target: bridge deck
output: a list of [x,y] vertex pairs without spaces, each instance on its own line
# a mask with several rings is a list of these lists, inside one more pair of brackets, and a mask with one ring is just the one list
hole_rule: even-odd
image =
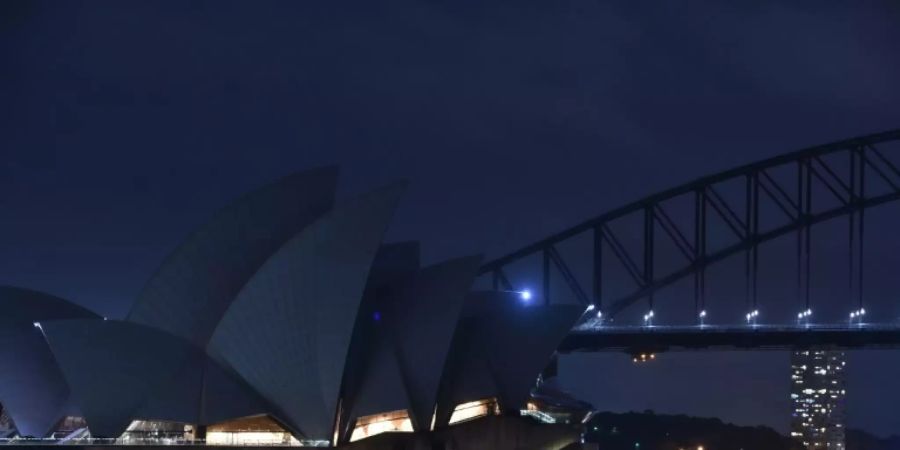
[[852,349],[869,348],[900,348],[900,326],[890,325],[853,325],[774,326],[770,325],[742,326],[710,326],[672,327],[662,326],[640,327],[609,327],[595,326],[576,328],[565,338],[559,349],[561,353],[579,352],[624,351],[629,353],[675,351],[759,349],[784,350],[798,348],[818,347]]

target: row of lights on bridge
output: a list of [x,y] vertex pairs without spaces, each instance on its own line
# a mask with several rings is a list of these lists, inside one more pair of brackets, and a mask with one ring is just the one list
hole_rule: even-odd
[[[748,323],[755,323],[760,313],[758,309],[754,309],[746,314],[745,318]],[[857,319],[861,320],[862,316],[866,314],[865,308],[860,308],[851,312],[849,316],[851,320]],[[808,319],[813,313],[812,308],[808,308],[798,313],[798,320]],[[518,292],[522,301],[529,302],[532,298],[532,293],[528,290],[523,290]],[[655,314],[651,308],[643,317],[644,323],[650,325]],[[703,325],[708,313],[704,308],[697,314],[701,325]],[[594,311],[597,307],[593,304],[587,305],[587,312]],[[602,319],[603,315],[602,311],[597,310],[596,315],[597,319]]]
[[[745,320],[749,323],[755,323],[760,313],[758,309],[754,309],[745,315]],[[859,319],[866,314],[865,308],[861,308],[850,313],[850,320]],[[798,320],[807,319],[812,315],[812,310],[809,308],[797,314]],[[655,316],[654,310],[649,310],[643,317],[645,324],[650,324]],[[703,325],[708,314],[705,309],[698,312],[698,317],[701,325]],[[595,305],[592,304],[587,307],[588,312],[592,311],[596,309]],[[596,318],[602,318],[602,312],[598,311],[596,314]]]

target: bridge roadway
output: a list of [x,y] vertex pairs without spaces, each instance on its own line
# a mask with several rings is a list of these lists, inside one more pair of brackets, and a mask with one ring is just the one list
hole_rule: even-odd
[[742,325],[720,326],[715,325],[675,326],[636,326],[632,327],[614,326],[584,325],[572,330],[558,349],[560,353],[583,352],[619,351],[634,354],[674,351],[721,350],[785,350],[815,347],[841,349],[882,348],[900,348],[900,325],[867,324],[815,325]]

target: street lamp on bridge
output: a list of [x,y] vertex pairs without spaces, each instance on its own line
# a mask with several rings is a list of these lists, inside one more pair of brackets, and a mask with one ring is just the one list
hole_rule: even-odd
[[866,313],[866,312],[865,308],[859,308],[859,309],[851,312],[850,314],[850,318],[849,322],[852,324],[855,320],[857,321],[859,325],[862,325],[862,318]]
[[746,314],[746,320],[748,324],[756,325],[757,317],[759,316],[759,312],[758,309],[754,309],[754,310]]
[[798,313],[798,324],[804,321],[805,319],[805,323],[807,327],[810,325],[809,318],[812,314],[812,310],[808,307],[807,309]]

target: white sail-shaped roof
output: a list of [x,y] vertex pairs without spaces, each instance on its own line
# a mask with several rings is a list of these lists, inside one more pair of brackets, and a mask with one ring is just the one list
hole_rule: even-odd
[[522,303],[517,293],[487,291],[471,293],[467,300],[464,312],[456,331],[442,381],[437,410],[437,427],[446,425],[456,404],[495,396],[504,410],[515,411],[522,408],[540,373],[550,360],[556,348],[583,312],[583,307],[576,305],[534,305]]
[[359,197],[335,208],[292,238],[263,264],[238,295],[222,319],[210,342],[209,352],[231,368],[278,410],[278,419],[297,433],[312,439],[332,439],[339,389],[358,308],[363,294],[370,266],[404,187],[395,185]]
[[[182,339],[158,330],[129,322],[94,320],[65,320],[43,323],[42,327],[47,340],[71,390],[75,402],[83,414],[93,436],[114,438],[120,436],[150,395],[157,392],[158,388],[168,385],[176,375],[180,375],[185,363],[200,357],[197,349]],[[180,416],[185,408],[179,403],[169,405],[172,415]],[[183,401],[189,403],[194,400],[188,398]]]
[[50,320],[84,318],[100,319],[97,315],[84,308],[52,295],[15,287],[1,286],[0,291],[0,401],[14,422],[19,434],[23,436],[44,437],[66,412],[69,398],[69,390],[53,356],[46,343],[39,327],[34,324]]
[[463,304],[481,262],[481,256],[454,259],[424,269],[407,282],[398,284],[396,288],[386,300],[384,321],[397,356],[410,401],[410,416],[415,429],[424,431],[430,428],[440,381],[444,365]]
[[208,425],[239,418],[270,413],[272,408],[248,385],[235,374],[207,356],[198,352],[191,352],[191,356],[182,366],[174,376],[164,383],[159,383],[155,389],[147,395],[143,403],[133,414],[134,420],[157,420],[193,424]]
[[118,437],[132,420],[157,420],[205,425],[225,420],[270,412],[271,407],[238,377],[212,360],[202,351],[184,339],[150,327],[123,321],[81,320],[63,320],[43,323],[44,334],[72,392],[74,403],[83,414],[93,435],[107,437]]
[[241,197],[216,213],[211,219],[189,235],[185,241],[171,253],[142,290],[129,315],[128,320],[160,329],[184,338],[201,347],[206,345],[216,325],[238,292],[261,264],[290,238],[330,209],[333,205],[338,173],[337,167],[327,167],[290,175]]
[[[340,441],[344,442],[349,439],[354,424],[349,422],[351,417],[367,414],[354,411],[360,400],[360,391],[367,389],[366,385],[371,384],[370,378],[388,379],[399,378],[399,369],[393,349],[377,343],[387,342],[387,339],[378,339],[374,333],[384,329],[376,319],[376,313],[381,314],[382,305],[378,304],[378,299],[393,283],[412,277],[420,268],[420,256],[419,243],[414,241],[383,244],[379,249],[370,270],[362,300],[359,307],[346,362],[341,390],[342,402],[339,419],[340,429]],[[392,411],[406,407],[406,395],[404,394],[398,399],[393,399],[382,407],[373,407],[374,412]],[[375,360],[382,361],[378,369],[379,375],[369,376],[369,365]],[[383,351],[391,355],[384,361],[374,355]],[[401,382],[398,389],[385,389],[392,392],[406,392]],[[396,381],[384,381],[376,384],[394,383]],[[392,375],[380,375],[391,371]],[[386,402],[371,402],[380,405]]]
[[525,305],[514,292],[469,292],[482,258],[465,256],[420,269],[418,243],[380,244],[405,185],[399,184],[376,190],[335,207],[336,168],[325,168],[292,175],[242,197],[219,212],[175,250],[145,286],[126,321],[108,321],[64,300],[29,291],[0,287],[0,397],[24,435],[43,436],[62,414],[77,408],[95,437],[119,437],[133,420],[155,420],[205,425],[267,413],[299,438],[345,442],[351,436],[354,420],[364,416],[406,409],[417,432],[446,425],[455,405],[494,396],[506,411],[521,408],[544,365],[582,311],[577,305]]

